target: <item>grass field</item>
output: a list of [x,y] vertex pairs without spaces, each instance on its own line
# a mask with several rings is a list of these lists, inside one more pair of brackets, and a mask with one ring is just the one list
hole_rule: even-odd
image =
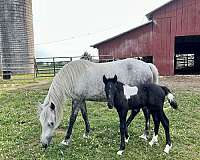
[[[41,130],[37,115],[37,103],[43,100],[47,92],[47,87],[40,87],[32,89],[28,87],[22,88],[20,86],[16,89],[8,90],[2,90],[0,93],[0,160],[9,159],[57,159],[76,160],[84,159],[95,160],[104,159],[108,160],[112,159],[141,160],[149,159],[150,160],[160,159],[183,160],[199,160],[200,158],[200,93],[190,91],[186,92],[180,91],[176,91],[176,97],[179,104],[180,111],[175,111],[170,108],[166,108],[166,113],[170,121],[170,128],[173,147],[169,155],[166,155],[163,151],[165,144],[164,130],[160,126],[159,139],[159,146],[150,147],[149,144],[138,137],[142,132],[144,127],[144,119],[142,114],[136,117],[129,128],[130,138],[129,142],[126,146],[125,154],[120,158],[116,153],[118,149],[120,140],[118,118],[115,110],[109,110],[104,103],[87,102],[90,124],[91,122],[92,132],[90,138],[86,139],[81,138],[84,132],[84,123],[80,114],[79,115],[74,127],[72,144],[68,147],[64,147],[59,144],[63,139],[65,132],[66,126],[69,116],[71,110],[69,101],[65,106],[65,116],[53,139],[53,141],[49,148],[45,151],[41,148],[39,141]],[[10,87],[9,82],[6,88]]]

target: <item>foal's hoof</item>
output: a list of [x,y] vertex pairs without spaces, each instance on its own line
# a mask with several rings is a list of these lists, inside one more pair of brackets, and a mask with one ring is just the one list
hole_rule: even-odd
[[148,140],[147,137],[147,135],[145,134],[143,134],[140,136],[138,136],[146,141]]
[[89,133],[84,133],[83,136],[83,138],[89,138],[90,137]]
[[121,156],[122,156],[122,155],[124,151],[125,150],[120,150],[116,153]]
[[130,136],[126,139],[125,137],[125,142],[128,143]]
[[172,147],[172,143],[170,146],[167,144],[164,150],[165,153],[169,154],[169,150],[170,151]]
[[70,144],[71,140],[71,139],[67,140],[64,140],[60,143],[63,145],[68,146]]
[[128,143],[130,136],[127,138],[125,138],[125,142]]
[[158,144],[158,135],[155,136],[154,134],[153,137],[151,141],[149,143],[150,146],[153,146],[154,144]]

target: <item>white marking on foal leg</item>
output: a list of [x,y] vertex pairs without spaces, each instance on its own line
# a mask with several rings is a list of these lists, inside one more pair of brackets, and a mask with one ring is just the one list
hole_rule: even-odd
[[147,136],[144,132],[143,134],[139,136],[141,138],[147,141],[148,139],[147,140]]
[[169,150],[170,151],[172,147],[172,143],[170,146],[167,144],[164,150],[165,153],[169,154]]
[[130,136],[126,139],[125,137],[125,142],[128,143]]
[[63,145],[69,146],[68,145],[70,144],[71,140],[71,138],[67,140],[64,140],[60,143]]
[[83,136],[83,138],[89,138],[89,136],[90,138],[89,133],[84,133]]
[[152,146],[154,144],[158,143],[158,135],[155,135],[154,133],[152,140],[148,143]]
[[122,156],[122,155],[124,151],[125,150],[120,150],[116,153],[121,156]]

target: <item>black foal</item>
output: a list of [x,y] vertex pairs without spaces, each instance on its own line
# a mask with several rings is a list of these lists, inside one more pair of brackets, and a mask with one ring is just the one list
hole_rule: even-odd
[[[172,146],[170,138],[169,127],[169,121],[165,114],[163,110],[164,101],[166,96],[171,106],[175,109],[177,108],[177,104],[173,96],[168,88],[164,86],[160,86],[155,84],[142,84],[132,87],[129,86],[117,81],[117,77],[116,75],[112,78],[107,79],[104,74],[103,81],[105,85],[105,89],[108,105],[110,109],[114,106],[118,113],[120,121],[120,126],[121,142],[119,150],[116,154],[122,155],[125,149],[125,143],[129,138],[128,131],[128,127],[134,118],[139,112],[141,108],[145,109],[152,115],[154,123],[154,135],[152,139],[149,143],[151,146],[157,142],[158,133],[160,122],[161,122],[164,128],[166,137],[166,146],[164,152],[168,153]],[[131,110],[131,114],[126,122],[128,110]],[[146,117],[148,122],[150,117]]]

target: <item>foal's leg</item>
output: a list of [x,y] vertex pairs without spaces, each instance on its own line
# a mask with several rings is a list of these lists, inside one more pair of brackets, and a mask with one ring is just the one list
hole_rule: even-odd
[[164,150],[164,152],[169,153],[169,152],[172,147],[171,138],[170,140],[169,126],[169,121],[164,112],[162,110],[161,118],[161,122],[164,128],[166,137],[166,146]]
[[149,110],[145,107],[146,108],[142,108],[143,113],[145,118],[145,126],[144,133],[140,136],[139,137],[144,139],[147,140],[148,139],[150,124],[150,115]]
[[154,123],[154,134],[152,140],[148,143],[152,146],[154,143],[155,145],[158,141],[158,134],[160,122],[160,113],[158,112],[153,112],[152,115]]
[[87,114],[87,110],[85,100],[84,100],[81,105],[80,107],[83,119],[84,119],[85,125],[85,132],[83,136],[85,138],[87,138],[89,135],[90,130],[90,126]]
[[69,122],[67,131],[65,137],[65,138],[61,143],[65,145],[69,145],[71,141],[71,136],[74,123],[76,120],[80,107],[80,101],[76,99],[73,99],[72,102],[72,109]]
[[120,121],[120,127],[121,141],[119,151],[117,153],[118,155],[122,155],[125,149],[125,135],[127,127],[126,124],[126,120],[127,112],[129,111],[126,110],[122,110],[124,111],[118,111],[118,113]]
[[126,138],[125,141],[127,144],[130,136],[128,134],[128,127],[134,118],[139,112],[139,110],[132,110],[131,113],[126,122],[126,124],[125,137]]
[[134,118],[139,112],[139,110],[132,110],[131,113],[126,122],[127,127],[128,127]]

